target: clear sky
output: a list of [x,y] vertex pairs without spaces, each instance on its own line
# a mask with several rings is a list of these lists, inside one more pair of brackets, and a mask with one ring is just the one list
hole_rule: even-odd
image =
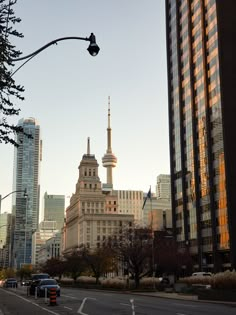
[[[41,126],[43,145],[43,160],[41,166],[41,205],[44,193],[71,196],[75,191],[75,187],[78,177],[78,167],[84,153],[86,153],[87,137],[90,137],[91,153],[95,155],[99,163],[99,175],[102,182],[106,182],[106,171],[102,166],[101,160],[106,151],[107,106],[110,95],[111,103],[112,149],[118,160],[117,166],[113,171],[113,183],[115,189],[127,189],[148,191],[150,185],[155,191],[156,177],[160,174],[169,174],[168,100],[167,95],[165,20],[165,0],[160,0],[39,0],[18,0],[14,13],[23,20],[16,29],[24,34],[24,38],[15,40],[15,45],[26,55],[57,38],[68,36],[88,37],[92,31],[95,35],[101,52],[95,57],[91,57],[87,51],[88,42],[75,40],[61,42],[48,48],[30,61],[15,74],[15,81],[25,87],[25,101],[19,103],[21,110],[19,117],[13,119],[16,124],[20,118],[35,117]],[[0,144],[0,194],[4,196],[12,191],[13,167],[13,146]],[[2,212],[11,210],[11,198],[8,197],[2,203]],[[21,66],[19,61],[16,66]]]

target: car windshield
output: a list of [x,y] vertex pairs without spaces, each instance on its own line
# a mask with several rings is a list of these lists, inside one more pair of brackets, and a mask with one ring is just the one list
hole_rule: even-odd
[[32,276],[32,279],[35,280],[49,278],[49,275],[47,274],[36,274]]
[[40,285],[56,285],[57,284],[56,280],[52,279],[47,279],[49,280],[42,280],[40,283]]

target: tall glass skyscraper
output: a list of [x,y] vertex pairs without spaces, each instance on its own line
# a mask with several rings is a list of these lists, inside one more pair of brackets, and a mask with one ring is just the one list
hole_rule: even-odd
[[194,266],[196,270],[207,270],[218,271],[236,267],[236,234],[232,227],[236,225],[236,143],[234,136],[236,131],[235,108],[235,62],[236,0],[166,0],[167,59],[168,65],[169,119],[171,174],[171,187],[174,231],[180,246],[189,248],[194,260]]
[[63,195],[48,195],[47,192],[44,195],[44,221],[56,221],[57,224],[56,228],[60,231],[63,226],[64,226],[65,210],[65,196]]
[[21,192],[17,193],[13,196],[13,212],[12,210],[14,227],[13,242],[12,266],[19,268],[24,264],[31,264],[32,233],[37,229],[39,221],[39,201],[40,193],[39,176],[41,156],[41,149],[42,147],[40,137],[40,126],[34,118],[28,118],[19,120],[18,126],[22,126],[25,133],[32,135],[32,139],[22,134],[18,134],[17,141],[19,147],[15,149],[14,166],[14,185],[13,190],[18,191],[22,191],[26,189],[27,193],[27,197],[23,197]]

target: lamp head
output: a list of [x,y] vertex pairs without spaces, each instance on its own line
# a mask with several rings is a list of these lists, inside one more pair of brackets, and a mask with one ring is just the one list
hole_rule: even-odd
[[24,198],[28,198],[27,189],[25,187],[24,192]]
[[96,56],[98,53],[100,49],[98,45],[96,43],[96,38],[94,34],[92,32],[89,38],[90,44],[88,48],[87,49],[89,52],[91,56]]

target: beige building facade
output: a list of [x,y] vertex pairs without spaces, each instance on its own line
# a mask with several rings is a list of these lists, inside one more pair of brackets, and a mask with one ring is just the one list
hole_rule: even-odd
[[32,265],[37,266],[39,262],[39,252],[42,245],[44,245],[47,240],[54,236],[59,232],[56,227],[57,226],[57,222],[55,221],[42,221],[39,225],[39,227],[37,231],[32,235],[32,256],[31,254]]
[[70,204],[66,210],[66,220],[64,230],[64,253],[72,251],[75,248],[82,246],[93,249],[100,247],[108,238],[119,231],[119,227],[122,226],[133,224],[134,216],[129,214],[120,214],[117,195],[112,190],[103,192],[101,182],[98,175],[98,169],[99,165],[94,155],[90,153],[90,141],[88,138],[87,149],[87,154],[84,154],[79,166],[79,177],[76,186],[76,190],[70,200]]

